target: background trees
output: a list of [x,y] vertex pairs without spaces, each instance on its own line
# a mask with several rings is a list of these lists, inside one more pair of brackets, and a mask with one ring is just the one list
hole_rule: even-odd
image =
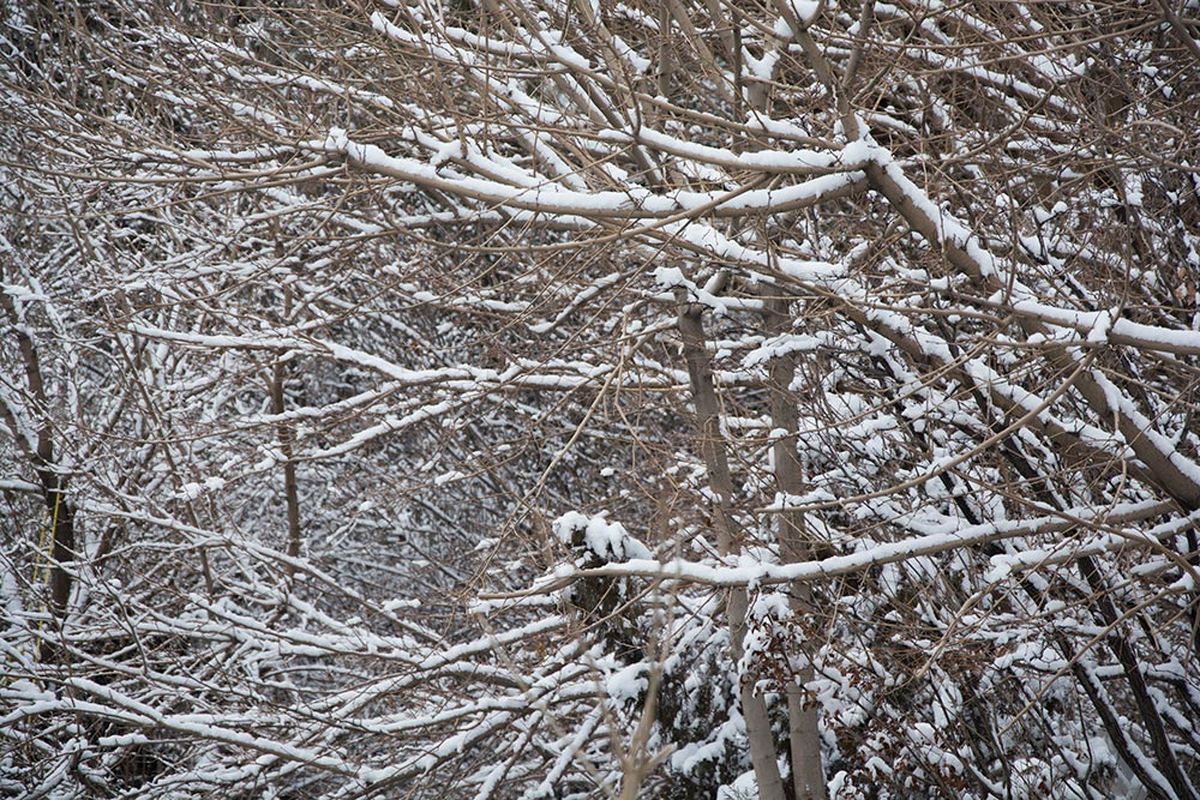
[[536,796],[760,796],[1193,797],[1197,780],[1195,536],[1200,490],[1194,399],[1199,348],[1196,10],[1179,5],[494,2],[490,3],[153,5],[110,3],[5,7],[2,421],[4,503],[5,790],[44,795]]

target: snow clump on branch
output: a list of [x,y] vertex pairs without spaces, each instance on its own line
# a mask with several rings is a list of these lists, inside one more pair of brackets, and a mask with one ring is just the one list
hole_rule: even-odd
[[581,549],[593,554],[603,562],[653,558],[650,551],[638,540],[630,535],[620,523],[609,523],[602,513],[591,517],[572,510],[561,516],[553,523],[555,534],[560,541],[574,549]]

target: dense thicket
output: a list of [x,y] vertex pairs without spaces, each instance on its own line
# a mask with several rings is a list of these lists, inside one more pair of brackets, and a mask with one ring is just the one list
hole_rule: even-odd
[[0,29],[0,596],[0,791],[25,797],[324,797],[1195,798],[1200,792],[1200,650],[1196,524],[1200,517],[1200,12],[1194,3],[834,2],[795,0],[390,0],[335,3],[8,2]]

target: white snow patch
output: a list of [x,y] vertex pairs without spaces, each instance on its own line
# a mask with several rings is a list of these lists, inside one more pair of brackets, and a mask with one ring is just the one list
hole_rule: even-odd
[[578,512],[570,511],[558,518],[554,523],[555,534],[565,545],[572,546],[580,541],[590,551],[606,561],[619,561],[637,559],[651,559],[651,553],[642,543],[630,535],[620,523],[610,523],[601,515],[588,517]]

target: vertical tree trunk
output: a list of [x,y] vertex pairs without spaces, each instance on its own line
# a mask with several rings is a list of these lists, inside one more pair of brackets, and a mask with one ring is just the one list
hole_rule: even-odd
[[[293,558],[299,556],[301,543],[301,530],[296,469],[294,459],[294,437],[291,425],[281,421],[277,426],[280,450],[284,457],[283,469],[287,524],[287,532],[286,554]],[[284,385],[286,377],[286,367],[281,357],[274,360],[270,388],[272,414],[282,415],[285,409],[284,394]],[[285,318],[290,318],[292,302],[290,290],[284,286],[284,310]],[[293,571],[292,563],[287,563],[284,570],[289,577]]]
[[[824,800],[826,793],[821,757],[821,745],[816,705],[806,699],[804,685],[814,677],[812,667],[807,664],[786,690],[795,800]],[[777,438],[773,445],[774,468],[778,491],[795,496],[802,492],[802,473],[796,450],[797,407],[789,387],[795,373],[797,362],[796,355],[786,352],[771,359],[769,371],[770,412],[774,431],[785,430],[786,436]],[[803,512],[789,511],[779,516],[779,540],[783,561],[791,563],[816,558],[816,549],[806,530]],[[791,319],[788,299],[775,293],[764,298],[764,314],[768,331],[776,335],[789,332]],[[798,614],[811,613],[811,586],[802,582],[789,592],[790,607]]]
[[49,403],[37,348],[11,296],[0,291],[0,302],[11,324],[11,331],[17,342],[24,369],[31,410],[36,416],[36,431],[23,431],[19,411],[0,401],[0,407],[18,445],[29,459],[41,486],[47,510],[50,540],[47,554],[43,553],[50,561],[50,604],[53,615],[60,618],[66,614],[71,592],[71,575],[63,565],[75,558],[74,514],[66,495],[66,478],[56,470],[53,441],[53,428],[49,415]]
[[45,491],[46,503],[50,519],[52,534],[50,585],[51,607],[56,617],[62,618],[66,613],[69,603],[71,588],[71,576],[63,565],[75,558],[75,540],[73,510],[66,498],[64,481],[57,475],[43,477],[43,486],[47,486],[47,481],[51,481],[54,488]]
[[[719,409],[710,365],[706,351],[701,305],[686,302],[682,296],[678,324],[682,338],[692,392],[696,408],[698,436],[710,486],[716,497],[713,513],[721,555],[736,554],[740,548],[731,513],[733,484],[719,422]],[[750,748],[750,753],[761,800],[781,800],[785,797],[765,702],[762,696],[756,693],[753,685],[739,682],[739,695]],[[732,656],[735,661],[742,659],[748,601],[745,588],[729,589],[727,604],[727,621],[730,631]]]

